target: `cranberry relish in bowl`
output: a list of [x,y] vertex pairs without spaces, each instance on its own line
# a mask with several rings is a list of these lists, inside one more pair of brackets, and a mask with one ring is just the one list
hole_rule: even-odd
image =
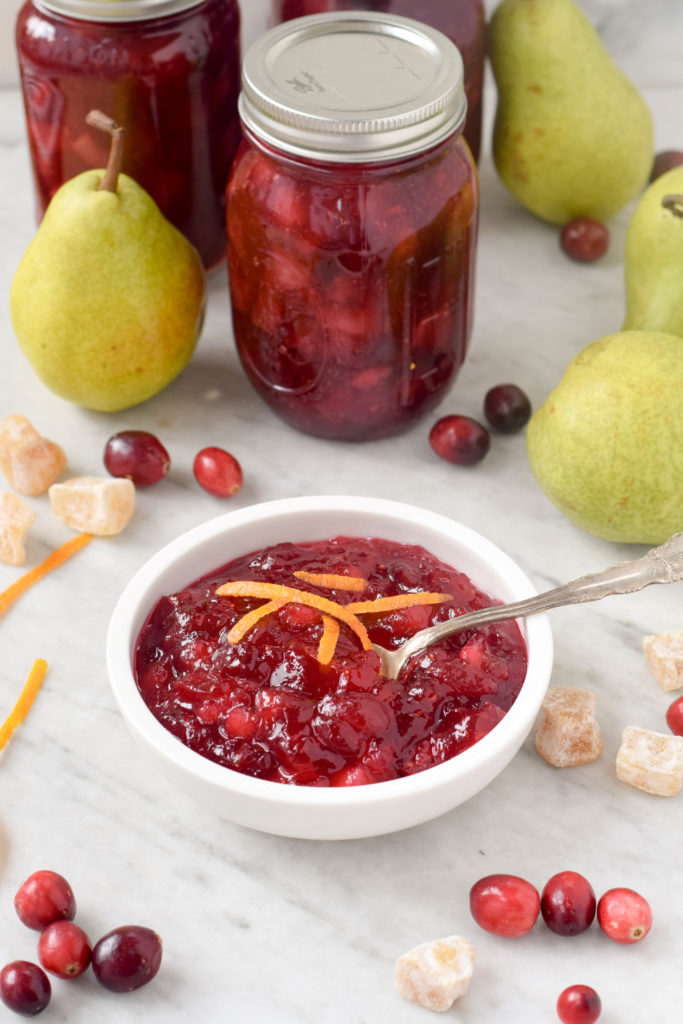
[[270,502],[222,516],[169,544],[137,573],[118,602],[108,634],[108,666],[114,692],[128,725],[179,787],[233,821],[279,834],[316,838],[348,838],[392,831],[427,820],[463,802],[488,783],[511,759],[532,726],[549,680],[553,644],[544,617],[462,632],[412,658],[396,681],[383,678],[371,641],[393,648],[423,627],[476,607],[529,596],[534,590],[516,565],[485,538],[446,518],[400,503],[361,498],[319,497]]

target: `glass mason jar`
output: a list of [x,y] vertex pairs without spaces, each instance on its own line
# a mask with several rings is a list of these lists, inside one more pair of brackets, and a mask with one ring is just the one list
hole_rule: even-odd
[[127,129],[124,170],[152,195],[167,218],[198,248],[207,269],[225,259],[225,186],[240,137],[237,109],[240,61],[238,0],[27,0],[18,14],[16,38],[39,219],[52,196],[65,181],[86,170],[105,166],[110,142],[107,134],[87,126],[84,118],[90,109],[99,108]]
[[282,418],[300,430],[322,437],[357,441],[393,435],[409,427],[439,402],[463,361],[470,333],[478,204],[477,176],[471,154],[461,135],[466,110],[460,54],[452,43],[439,32],[409,19],[359,13],[313,16],[273,28],[251,47],[244,62],[240,108],[245,137],[235,161],[227,192],[228,255],[234,334],[242,364],[257,391]]
[[464,64],[464,76],[468,110],[464,134],[475,159],[479,159],[482,124],[482,98],[486,44],[486,24],[483,0],[271,0],[271,24],[317,13],[356,10],[367,10],[401,15],[417,19],[443,32],[459,48]]

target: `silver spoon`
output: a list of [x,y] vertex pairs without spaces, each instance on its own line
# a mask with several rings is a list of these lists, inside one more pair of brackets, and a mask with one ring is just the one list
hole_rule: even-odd
[[683,533],[677,533],[663,544],[652,549],[642,557],[619,564],[597,573],[589,574],[533,597],[505,605],[496,605],[465,614],[419,631],[396,649],[390,650],[373,643],[374,649],[380,657],[382,674],[388,678],[396,678],[407,659],[439,640],[468,628],[541,612],[560,606],[598,600],[611,595],[636,592],[651,584],[683,581]]

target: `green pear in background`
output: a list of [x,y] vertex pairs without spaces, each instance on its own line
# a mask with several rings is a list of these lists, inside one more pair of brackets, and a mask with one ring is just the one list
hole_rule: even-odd
[[627,230],[625,253],[626,318],[623,327],[627,330],[646,330],[663,331],[683,337],[683,166],[671,170],[655,180],[639,200]]
[[530,419],[527,429],[527,448],[532,471],[547,496],[569,519],[589,532],[612,541],[657,544],[683,529],[683,344],[678,336],[659,332],[628,331],[612,334],[588,346],[571,362],[558,386]]
[[610,58],[593,26],[572,0],[502,0],[494,13],[490,27],[490,58],[499,93],[493,139],[493,158],[500,177],[512,194],[533,213],[551,223],[564,224],[578,215],[605,221],[628,203],[646,185],[653,160],[653,131],[651,115],[641,96]]
[[108,412],[134,406],[159,392],[177,376],[191,357],[201,329],[204,307],[204,272],[199,254],[180,232],[166,220],[153,200],[134,180],[119,172],[125,131],[100,112],[90,112],[88,123],[111,132],[112,146],[108,169],[87,171],[66,182],[53,197],[36,234],[19,264],[10,291],[11,316],[18,343],[42,382],[59,396],[91,409]]

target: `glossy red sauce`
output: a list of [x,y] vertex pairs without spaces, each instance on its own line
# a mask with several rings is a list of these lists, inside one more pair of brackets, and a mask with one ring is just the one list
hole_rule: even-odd
[[[187,746],[217,763],[255,777],[289,784],[327,786],[366,784],[411,775],[451,758],[487,734],[503,717],[518,695],[526,673],[526,648],[516,622],[505,622],[456,634],[411,659],[396,681],[382,677],[376,652],[363,650],[357,637],[343,623],[333,658],[327,667],[318,662],[318,645],[322,631],[321,612],[301,604],[289,604],[264,618],[237,644],[228,643],[227,634],[245,612],[263,603],[262,599],[216,596],[217,586],[229,580],[254,580],[300,587],[341,604],[420,591],[451,594],[451,602],[361,616],[372,641],[391,648],[430,624],[495,603],[465,576],[419,547],[377,539],[340,537],[307,544],[282,543],[235,559],[176,593],[159,599],[138,637],[134,661],[135,676],[143,699],[157,719]],[[301,583],[292,573],[299,570],[363,577],[368,585],[360,594]]]

